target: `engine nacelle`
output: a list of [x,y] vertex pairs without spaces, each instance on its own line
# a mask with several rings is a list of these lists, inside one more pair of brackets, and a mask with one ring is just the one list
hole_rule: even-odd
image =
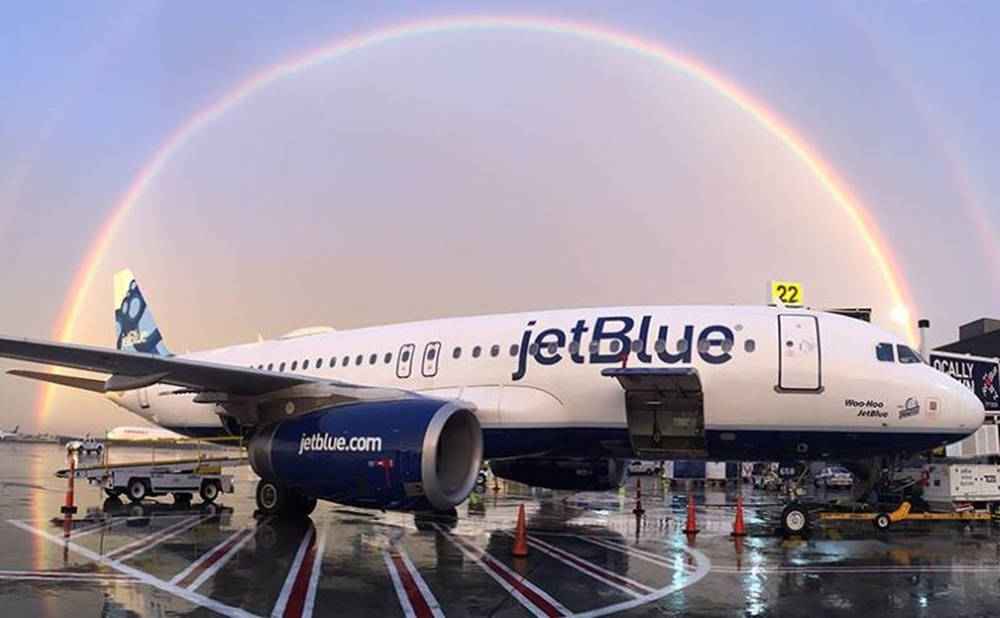
[[490,461],[490,467],[494,474],[502,478],[541,488],[584,491],[616,489],[623,483],[627,470],[626,460],[605,459],[525,458],[523,459],[500,460]]
[[474,487],[481,463],[483,448],[482,432],[475,414],[458,404],[424,398],[356,403],[311,412],[259,428],[249,440],[249,462],[256,473],[301,494],[352,506],[409,511],[447,510],[464,501]]

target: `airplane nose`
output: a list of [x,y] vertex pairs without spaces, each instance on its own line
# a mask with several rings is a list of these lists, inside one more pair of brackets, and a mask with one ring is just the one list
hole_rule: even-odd
[[985,418],[985,409],[983,404],[977,396],[971,391],[963,386],[958,389],[960,401],[961,416],[963,427],[967,428],[973,432],[981,426]]

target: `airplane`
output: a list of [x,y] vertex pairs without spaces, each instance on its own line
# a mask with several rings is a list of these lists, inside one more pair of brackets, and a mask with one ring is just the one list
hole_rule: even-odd
[[329,328],[304,328],[275,339],[180,355],[171,354],[131,271],[115,275],[116,349],[0,336],[0,356],[106,374],[104,379],[13,369],[10,374],[95,392],[156,425],[189,437],[242,435],[258,480],[257,509],[264,514],[309,514],[319,499],[355,506],[421,512],[450,512],[470,495],[484,458],[498,477],[554,489],[608,489],[620,486],[631,459],[792,460],[859,460],[926,450],[967,437],[983,423],[984,406],[965,386],[927,365],[899,336],[865,322],[827,312],[779,306],[648,306],[569,309],[442,319],[339,331]]
[[0,430],[0,440],[10,439],[19,437],[20,433],[19,432],[19,425],[16,425],[12,430],[8,432],[6,431]]

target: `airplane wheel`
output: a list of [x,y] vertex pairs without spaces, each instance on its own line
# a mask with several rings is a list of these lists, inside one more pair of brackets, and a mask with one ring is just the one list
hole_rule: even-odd
[[134,503],[140,503],[146,496],[148,492],[148,488],[145,479],[139,478],[133,478],[128,481],[127,488],[128,499]]
[[256,501],[258,510],[263,514],[268,515],[275,515],[279,514],[283,511],[290,496],[288,490],[273,481],[265,479],[261,479],[258,483],[256,490]]
[[878,512],[872,521],[876,529],[880,531],[884,531],[888,530],[892,522],[890,517],[888,513],[882,512]]
[[296,515],[307,516],[311,514],[314,511],[317,504],[317,499],[313,497],[299,495],[295,495],[289,506],[289,511]]
[[809,522],[808,512],[802,507],[795,505],[790,505],[782,511],[781,521],[784,531],[789,534],[801,534],[808,530]]

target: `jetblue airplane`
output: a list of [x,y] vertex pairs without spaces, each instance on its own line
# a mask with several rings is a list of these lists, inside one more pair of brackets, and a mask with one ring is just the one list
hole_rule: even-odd
[[984,407],[965,386],[927,365],[898,336],[864,322],[826,312],[770,306],[657,306],[589,308],[445,319],[348,330],[303,329],[280,338],[184,355],[171,354],[130,270],[115,275],[116,349],[0,337],[0,356],[102,373],[105,380],[17,369],[12,374],[97,392],[156,425],[187,436],[239,435],[246,439],[252,467],[259,477],[257,505],[265,513],[311,512],[317,498],[359,506],[416,511],[446,511],[467,499],[483,459],[489,459],[496,475],[535,486],[568,489],[604,489],[621,484],[627,459],[800,460],[846,460],[922,451],[965,438],[983,423]]
[[0,430],[0,440],[4,440],[12,438],[15,438],[19,436],[19,425],[16,425],[10,432],[6,431]]

